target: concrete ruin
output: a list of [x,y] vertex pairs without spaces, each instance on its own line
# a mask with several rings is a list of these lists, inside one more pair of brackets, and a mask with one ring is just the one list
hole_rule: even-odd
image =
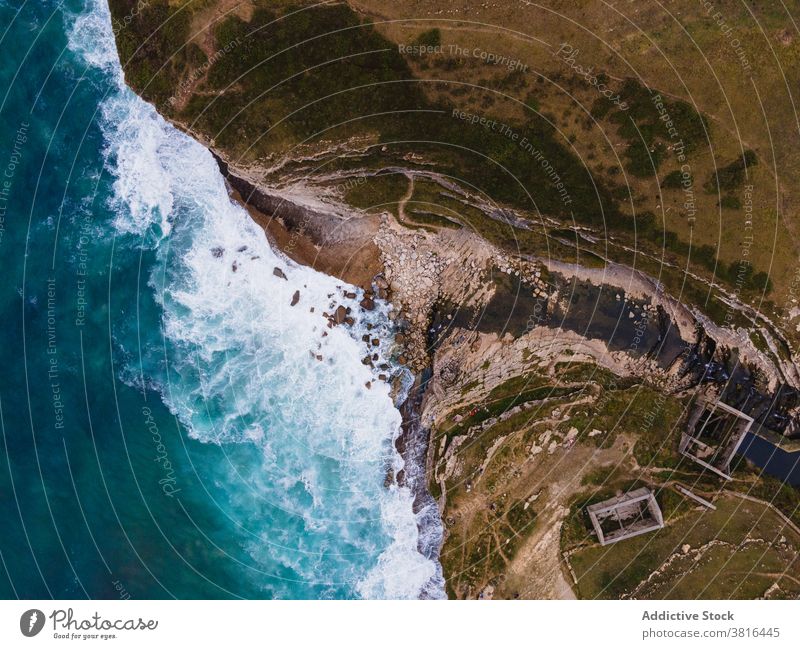
[[718,400],[713,402],[702,398],[697,404],[689,419],[686,432],[683,433],[679,447],[681,454],[727,480],[731,480],[730,471],[730,463],[755,420],[742,412]]
[[587,511],[601,545],[606,545],[659,529],[664,527],[663,517],[654,495],[650,489],[640,488],[627,493],[587,507]]

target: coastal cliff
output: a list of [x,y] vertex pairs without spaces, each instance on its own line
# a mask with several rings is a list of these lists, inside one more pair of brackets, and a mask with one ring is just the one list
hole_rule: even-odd
[[[126,81],[170,121],[211,149],[235,199],[244,204],[277,250],[296,261],[364,288],[372,297],[389,300],[397,330],[394,358],[417,373],[417,385],[403,411],[406,433],[400,442],[409,468],[399,479],[413,483],[420,511],[436,501],[445,533],[425,538],[425,553],[438,552],[452,597],[569,597],[575,594],[566,554],[592,542],[576,532],[583,504],[637,483],[659,489],[666,516],[686,516],[686,506],[668,489],[675,476],[714,491],[714,479],[680,458],[676,446],[687,413],[699,391],[748,407],[762,428],[776,439],[796,437],[800,382],[791,315],[783,310],[766,315],[763,296],[774,290],[771,279],[750,264],[741,272],[735,258],[697,260],[689,243],[657,224],[648,206],[630,215],[609,155],[595,150],[603,174],[585,166],[579,143],[555,127],[539,102],[559,103],[513,69],[460,100],[449,78],[446,89],[422,90],[431,64],[397,50],[401,33],[372,26],[375,14],[362,3],[336,3],[326,8],[252,2],[208,2],[193,10],[155,1],[139,12],[130,0],[110,1]],[[776,497],[787,516],[797,518],[797,494],[742,463],[733,488]],[[640,126],[651,128],[652,150],[674,148],[650,113],[650,91],[634,81],[612,82],[634,108]],[[683,133],[697,169],[704,165],[695,136],[709,128],[707,118],[680,99],[663,100]],[[573,91],[591,105],[594,119],[616,124],[611,106],[597,105],[592,88],[572,79]],[[428,29],[405,25],[414,47],[441,47],[442,36],[434,24]],[[636,174],[637,153],[633,150],[623,164],[631,174],[629,193],[647,193]],[[487,72],[469,56],[459,69],[466,76]],[[708,272],[726,263],[734,268],[726,279]],[[435,78],[447,78],[448,64],[440,62]],[[306,44],[287,58],[283,51],[299,42]],[[504,125],[487,131],[481,120]]]

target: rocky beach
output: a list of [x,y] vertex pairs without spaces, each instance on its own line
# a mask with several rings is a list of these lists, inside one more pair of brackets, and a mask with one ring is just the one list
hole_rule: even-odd
[[[633,78],[609,78],[640,134],[645,132],[653,169],[644,164],[637,138],[585,80],[568,79],[570,100],[588,106],[585,120],[540,78],[499,70],[484,78],[484,64],[459,57],[418,61],[397,43],[447,39],[464,29],[423,31],[392,16],[402,9],[337,2],[334,7],[304,7],[296,14],[255,3],[229,6],[223,2],[175,14],[176,29],[161,34],[163,47],[177,49],[170,65],[149,77],[151,60],[162,55],[148,43],[149,19],[133,20],[117,39],[128,83],[172,124],[210,150],[231,196],[263,231],[275,255],[340,282],[313,314],[326,320],[318,338],[346,331],[357,343],[356,359],[373,376],[359,388],[389,391],[402,416],[401,432],[392,439],[403,462],[385,465],[385,490],[411,490],[418,554],[434,564],[451,597],[568,597],[582,594],[570,558],[593,543],[580,519],[581,505],[635,486],[656,490],[669,515],[683,516],[683,506],[673,502],[674,473],[709,490],[708,478],[677,451],[684,424],[699,398],[718,400],[754,419],[754,433],[791,451],[800,432],[800,377],[790,314],[764,295],[787,290],[780,277],[766,273],[764,251],[745,259],[730,242],[694,244],[709,232],[675,219],[682,166],[649,187],[648,174],[673,163],[665,150],[707,175],[701,135],[708,138],[710,118],[675,94],[653,103],[654,89]],[[746,151],[727,165],[725,209],[742,212],[744,232],[752,228],[752,189],[741,180],[742,165],[763,172],[764,151]],[[745,450],[732,486],[778,495],[788,516],[797,495],[778,488]],[[369,62],[328,61],[322,42]],[[306,307],[304,286],[295,289],[287,306],[297,311]],[[712,182],[696,201],[711,215]],[[502,22],[510,19],[498,9],[480,8]],[[329,358],[310,348],[310,358],[323,366]],[[124,16],[125,0],[116,1],[111,12]],[[545,56],[536,72],[558,64]],[[274,276],[288,282],[283,266],[275,266]],[[671,131],[660,133],[667,115]]]

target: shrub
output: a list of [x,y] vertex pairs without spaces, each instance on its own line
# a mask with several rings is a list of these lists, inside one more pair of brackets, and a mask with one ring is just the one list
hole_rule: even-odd
[[680,170],[675,170],[668,173],[664,178],[660,186],[664,189],[680,189],[682,181],[682,174]]
[[435,47],[441,45],[441,34],[439,28],[434,28],[423,32],[417,37],[415,44],[423,46],[428,46]]
[[747,175],[747,169],[757,164],[757,158],[755,153],[751,150],[746,150],[741,157],[722,168],[718,169],[716,175],[712,174],[708,181],[704,185],[705,190],[711,194],[721,191],[726,191],[731,192],[741,187]]

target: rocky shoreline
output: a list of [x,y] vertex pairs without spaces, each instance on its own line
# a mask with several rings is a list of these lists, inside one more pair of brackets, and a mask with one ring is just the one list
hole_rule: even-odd
[[[291,202],[280,196],[266,191],[251,181],[231,172],[229,165],[216,153],[211,151],[231,190],[232,197],[245,207],[255,222],[261,226],[274,246],[296,262],[336,276],[346,282],[360,286],[366,293],[365,301],[373,297],[389,298],[391,287],[384,279],[380,250],[371,249],[362,241],[362,237],[331,239],[326,234],[338,225],[336,218],[330,214]],[[421,411],[430,372],[423,361],[422,370],[417,373],[405,399],[398,407],[402,418],[401,431],[394,443],[403,460],[404,468],[395,476],[387,476],[387,480],[396,480],[397,485],[410,488],[414,498],[413,508],[419,532],[418,551],[437,564],[437,572],[421,594],[422,599],[435,598],[444,591],[444,578],[438,558],[444,539],[444,532],[439,506],[428,490],[430,430],[422,424]],[[337,266],[331,262],[343,258],[356,259],[355,263]],[[397,335],[398,344],[404,346],[404,335]],[[400,361],[406,364],[407,358],[400,354]]]
[[[242,170],[234,169],[208,144],[231,190],[231,197],[243,205],[276,249],[295,261],[363,288],[367,300],[380,297],[393,304],[389,316],[401,333],[395,339],[394,360],[414,371],[414,383],[400,407],[403,429],[394,443],[404,462],[404,470],[386,478],[412,490],[419,537],[419,552],[437,561],[438,571],[420,597],[435,597],[446,588],[441,552],[447,537],[451,510],[446,485],[457,465],[452,464],[457,444],[444,450],[433,433],[465,406],[484,402],[487,392],[535,367],[551,369],[561,363],[589,362],[622,378],[636,378],[667,393],[685,392],[705,379],[705,367],[720,367],[717,379],[725,376],[726,349],[737,348],[734,370],[740,362],[757,373],[745,376],[742,385],[751,389],[758,383],[770,394],[785,384],[795,390],[798,377],[793,363],[775,363],[756,347],[744,331],[723,330],[665,292],[656,279],[615,263],[598,270],[548,259],[512,257],[469,230],[444,228],[435,232],[404,226],[391,213],[369,214],[342,206],[300,199],[279,189],[270,189]],[[612,344],[610,332],[593,333],[563,319],[572,307],[576,285],[605,295],[617,322],[632,340],[639,328],[656,327],[657,342],[642,353],[633,353],[629,344]],[[558,540],[547,535],[539,540],[547,549],[548,575],[537,576],[543,593],[556,597],[574,596],[564,580],[551,578],[558,571],[550,559]],[[554,501],[545,508],[557,530],[565,513],[562,502]],[[682,349],[666,361],[657,353],[670,343],[667,334],[670,330]],[[575,441],[566,437],[559,443],[570,449]],[[521,406],[503,415],[508,418],[521,412]],[[556,442],[549,440],[548,455]]]
[[[360,360],[374,373],[366,388],[389,381],[403,420],[395,444],[405,468],[387,471],[387,489],[399,484],[413,490],[421,553],[440,562],[449,594],[459,597],[563,597],[572,594],[561,559],[561,526],[587,483],[605,485],[604,467],[625,467],[615,478],[653,481],[647,444],[666,450],[652,460],[667,469],[676,459],[685,409],[701,392],[751,414],[757,428],[800,439],[800,375],[795,334],[773,320],[781,315],[774,305],[746,303],[755,289],[721,235],[684,238],[681,189],[660,184],[657,198],[639,174],[618,173],[633,168],[616,150],[635,152],[638,138],[599,138],[604,129],[618,130],[614,111],[586,122],[573,116],[572,102],[595,101],[594,90],[568,78],[570,102],[528,78],[484,78],[482,67],[388,56],[374,68],[359,61],[328,68],[326,46],[317,53],[307,32],[330,23],[330,16],[308,6],[308,22],[275,34],[266,15],[249,6],[215,2],[185,11],[158,0],[175,17],[192,12],[191,45],[203,51],[208,64],[173,56],[170,70],[161,51],[147,51],[153,40],[148,22],[135,15],[117,37],[129,82],[177,127],[211,151],[235,201],[243,205],[268,238],[273,249],[297,263],[346,282],[324,310],[330,326],[370,325],[358,332]],[[478,128],[463,129],[453,116],[499,117],[542,148],[538,153],[570,190],[570,210],[546,198],[552,184],[513,145]],[[394,55],[396,43],[418,37],[388,21],[373,33],[360,29],[358,41],[346,36],[350,30],[332,32],[343,52],[364,54],[362,36]],[[468,82],[493,92],[484,97],[462,87],[400,104],[393,83],[411,80]],[[648,79],[613,79],[637,107],[637,128],[646,123],[653,83],[670,85],[653,73]],[[549,122],[561,122],[557,139],[544,124],[503,108],[499,88],[520,100],[534,98]],[[476,165],[449,145],[498,161],[536,200],[536,210],[488,166]],[[351,20],[369,27],[389,9],[338,4]],[[684,113],[681,130],[688,139],[705,117],[694,102],[669,106]],[[709,224],[715,200],[709,192],[697,192],[691,207]],[[713,156],[714,168],[742,152],[720,138]],[[304,44],[287,63],[269,38]],[[215,54],[233,32],[245,47],[221,60]],[[156,76],[174,95],[165,100],[152,85],[151,63],[164,64]],[[278,80],[282,66],[307,60],[303,73]],[[693,173],[699,184],[710,171],[698,155]],[[259,74],[261,47],[275,76]],[[483,8],[508,27],[517,19]],[[127,10],[122,0],[110,3],[119,20]],[[379,67],[392,83],[373,85]],[[276,7],[275,17],[291,27],[292,19]],[[627,216],[643,216],[631,235]],[[162,30],[160,43],[169,44],[175,33]],[[763,141],[750,152],[766,159]],[[774,268],[792,269],[790,258]],[[674,162],[666,155],[664,175]]]
[[[443,518],[448,507],[447,483],[455,445],[445,454],[431,434],[455,411],[469,403],[481,403],[489,390],[535,367],[552,367],[560,363],[590,362],[622,378],[636,378],[669,394],[685,393],[703,382],[715,384],[740,367],[747,368],[737,385],[751,391],[757,386],[768,397],[784,386],[796,391],[798,381],[794,363],[775,363],[754,345],[747,332],[722,329],[668,294],[657,281],[643,273],[614,263],[598,270],[548,259],[511,257],[468,230],[444,229],[435,233],[405,227],[390,214],[341,216],[344,208],[326,210],[298,203],[236,174],[215,155],[233,191],[277,248],[294,260],[363,287],[392,302],[391,316],[400,328],[398,361],[415,372],[415,382],[401,408],[403,423],[396,445],[406,465],[396,481],[412,490],[419,533],[419,551],[428,558],[438,558],[448,533]],[[598,334],[564,320],[579,287],[604,297],[616,326]],[[636,351],[637,343],[649,327],[651,341]],[[727,360],[727,349],[737,349],[733,366]],[[468,387],[480,376],[481,390]],[[431,592],[442,591],[444,576],[441,584],[432,584]],[[571,595],[559,580],[561,597]],[[708,375],[708,368],[718,367],[717,375]],[[590,322],[599,313],[586,313]]]
[[372,240],[377,229],[376,220],[365,216],[354,219],[293,201],[278,193],[269,191],[240,171],[232,171],[231,166],[217,151],[205,144],[215,159],[232,192],[232,197],[244,206],[254,220],[264,229],[274,248],[299,263],[370,291],[373,278],[382,271],[379,259],[379,251]]
[[396,478],[399,485],[408,487],[414,495],[414,513],[416,517],[419,533],[418,549],[421,554],[437,564],[437,573],[421,594],[422,599],[431,598],[445,590],[445,582],[439,558],[444,539],[444,530],[439,505],[428,490],[431,431],[423,425],[421,415],[422,404],[430,372],[426,371],[417,376],[405,400],[399,407],[402,417],[402,431],[396,442],[396,447],[404,461],[404,469]]

